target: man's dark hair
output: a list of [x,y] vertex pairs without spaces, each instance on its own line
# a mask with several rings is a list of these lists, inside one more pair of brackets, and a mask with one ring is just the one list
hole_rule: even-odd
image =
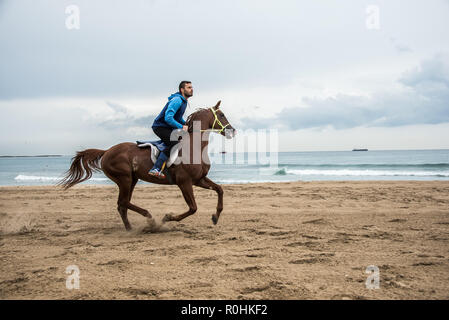
[[190,81],[181,81],[180,85],[179,83],[179,87],[178,89],[180,93],[181,89],[181,88],[185,88],[186,83],[187,84],[189,84],[192,82]]

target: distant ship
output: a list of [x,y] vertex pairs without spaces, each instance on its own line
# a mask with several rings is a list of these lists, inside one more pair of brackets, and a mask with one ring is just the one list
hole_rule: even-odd
[[351,151],[368,151],[368,149],[364,148],[356,148]]
[[225,154],[227,152],[225,151],[220,151],[220,154]]

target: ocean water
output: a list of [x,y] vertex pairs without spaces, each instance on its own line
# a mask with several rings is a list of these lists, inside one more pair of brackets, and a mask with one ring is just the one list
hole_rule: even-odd
[[[270,163],[261,164],[254,154],[210,154],[212,165],[208,177],[220,184],[233,183],[266,182],[299,181],[339,180],[449,180],[449,149],[441,150],[393,150],[357,152],[349,151],[282,152],[277,154],[277,160]],[[70,166],[71,156],[57,156],[53,157],[0,157],[0,185],[4,186],[21,185],[53,185],[61,179],[64,173]],[[91,179],[81,184],[114,184],[101,173],[95,173]]]

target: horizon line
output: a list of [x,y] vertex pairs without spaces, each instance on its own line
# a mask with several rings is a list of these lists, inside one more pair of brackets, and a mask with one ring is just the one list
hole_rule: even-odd
[[[40,154],[36,155],[0,155],[0,158],[4,158],[25,157],[54,157],[73,156],[73,154]],[[445,150],[449,150],[449,148],[438,148],[436,149],[433,148],[429,149],[368,149],[368,153],[370,151],[430,151]],[[289,151],[278,151],[277,153],[301,152],[355,152],[352,150],[293,150]],[[231,154],[244,153],[249,153],[247,152],[238,152],[227,151],[225,152]],[[222,154],[221,151],[212,154]],[[269,153],[267,150],[263,153]],[[257,151],[253,153],[258,153]]]

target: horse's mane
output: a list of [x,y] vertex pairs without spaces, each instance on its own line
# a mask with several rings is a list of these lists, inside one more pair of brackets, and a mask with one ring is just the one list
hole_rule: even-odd
[[208,110],[210,108],[197,108],[194,112],[189,115],[186,121],[186,125],[188,126],[188,132],[192,132],[193,128],[193,121],[196,116]]

